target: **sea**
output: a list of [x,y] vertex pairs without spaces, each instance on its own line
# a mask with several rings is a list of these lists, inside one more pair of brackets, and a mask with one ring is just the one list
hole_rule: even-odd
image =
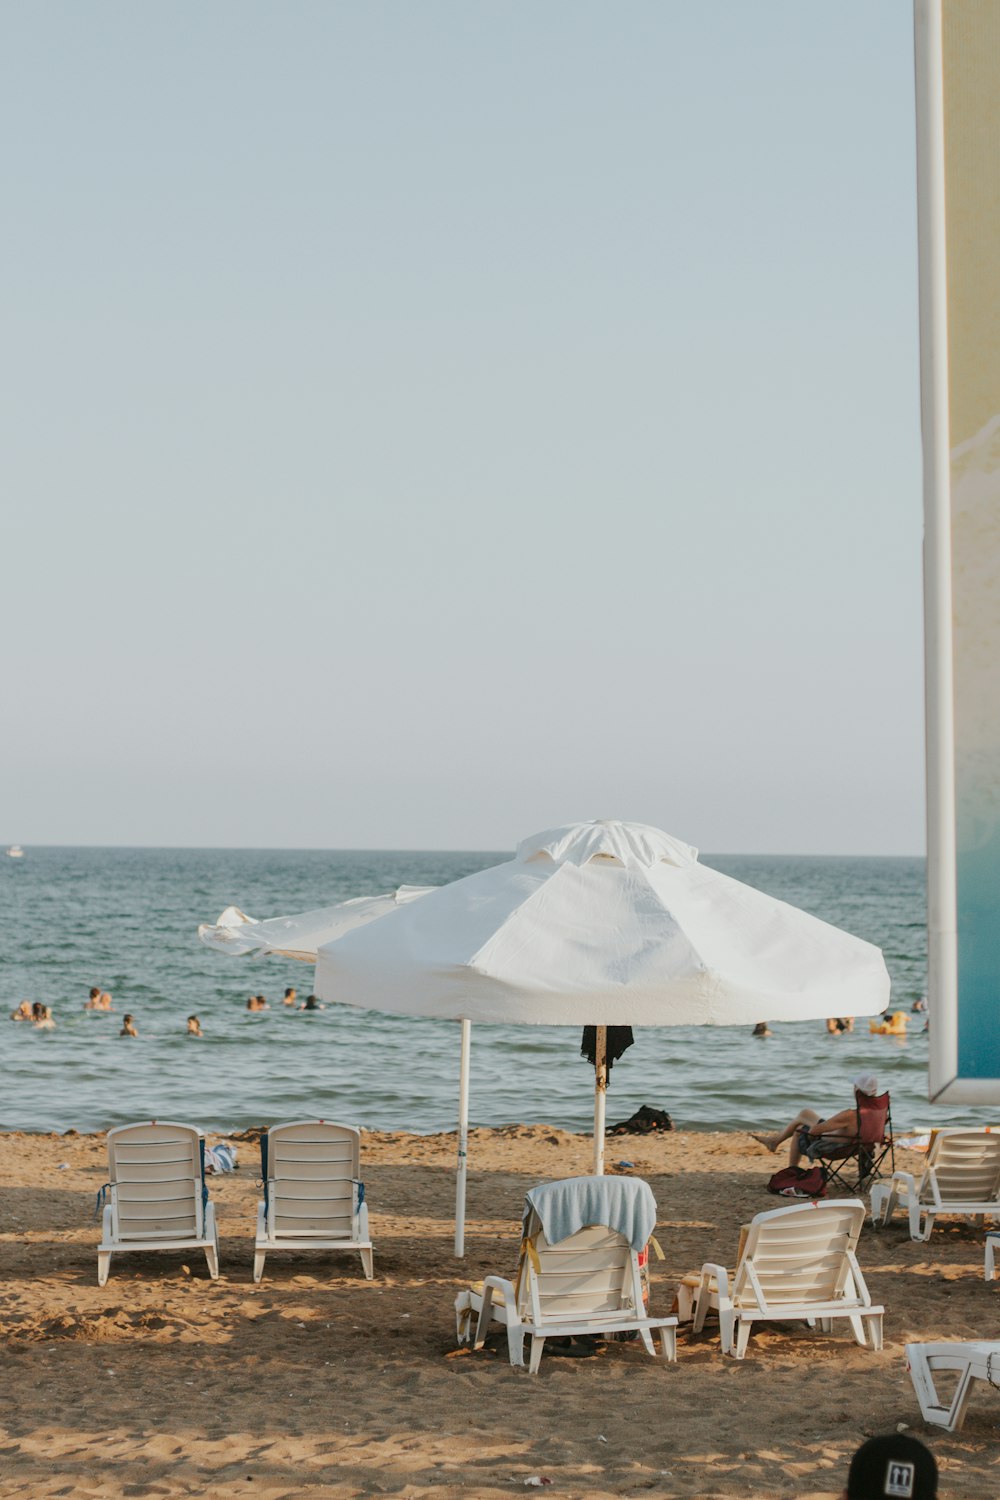
[[[312,966],[282,958],[234,958],[203,946],[196,931],[232,903],[256,918],[287,915],[406,885],[442,885],[509,858],[507,853],[31,847],[22,859],[0,858],[0,1001],[3,1017],[24,998],[52,1006],[57,1028],[45,1032],[1,1019],[0,1130],[89,1132],[145,1117],[173,1118],[223,1133],[300,1117],[328,1117],[369,1128],[432,1133],[455,1128],[460,1028],[456,1023],[403,1017],[335,1005],[313,1012],[284,1009],[280,997],[290,984],[304,997],[311,991]],[[830,1037],[821,1021],[775,1024],[769,1038],[754,1038],[747,1027],[642,1029],[611,1075],[607,1121],[624,1120],[643,1104],[669,1111],[678,1129],[745,1129],[784,1123],[804,1104],[827,1114],[850,1100],[850,1078],[870,1069],[891,1089],[896,1129],[991,1120],[996,1111],[940,1108],[928,1103],[925,1015],[915,1013],[905,1039],[871,1035],[865,1019],[851,1033]],[[907,1011],[926,994],[925,867],[922,859],[702,855],[703,862],[882,947],[891,976],[894,1007]],[[565,1027],[473,1027],[470,1124],[542,1123],[583,1131],[593,1122],[593,1073],[580,1054],[580,1034]],[[114,995],[111,1014],[83,1009],[94,984]],[[125,1041],[118,1037],[123,1013],[135,1016],[139,1036]],[[245,1000],[260,992],[271,1009],[250,1014]],[[199,1015],[203,1038],[185,1034],[190,1014]]]

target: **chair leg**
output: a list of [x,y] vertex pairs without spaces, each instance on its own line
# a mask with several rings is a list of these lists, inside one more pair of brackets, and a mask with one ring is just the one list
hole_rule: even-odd
[[911,1193],[908,1197],[907,1203],[910,1239],[914,1241],[920,1241],[928,1237],[922,1232],[920,1208],[916,1195]]
[[867,1344],[863,1317],[859,1315],[851,1315],[848,1320],[850,1324],[856,1343],[864,1348]]
[[721,1352],[725,1354],[732,1352],[736,1319],[735,1313],[731,1305],[724,1307],[720,1305],[719,1316]]
[[522,1325],[512,1324],[507,1326],[507,1334],[509,1361],[512,1367],[522,1368],[524,1364],[524,1330]]
[[360,1252],[365,1278],[369,1280],[373,1279],[373,1250],[370,1248],[363,1248]]
[[205,1252],[210,1278],[216,1281],[219,1277],[219,1258],[218,1241],[216,1237],[211,1244],[205,1245]]
[[973,1374],[971,1361],[960,1376],[949,1414],[951,1431],[959,1431],[963,1426],[973,1385]]
[[867,1319],[871,1333],[873,1351],[878,1352],[882,1350],[883,1346],[883,1313],[870,1315]]
[[109,1275],[111,1259],[111,1252],[98,1252],[98,1284],[101,1288],[106,1284]]
[[484,1285],[475,1334],[473,1340],[473,1348],[477,1350],[483,1346],[486,1338],[491,1317],[494,1292],[492,1286]]
[[655,1357],[656,1352],[651,1333],[648,1328],[640,1328],[638,1331],[643,1344],[646,1350],[651,1356]]
[[991,1236],[987,1236],[985,1251],[985,1262],[984,1271],[985,1279],[988,1283],[993,1280],[995,1275],[995,1250],[996,1240]]
[[469,1341],[472,1307],[470,1291],[467,1289],[457,1295],[455,1302],[456,1322],[456,1341],[460,1346]]
[[262,1278],[266,1254],[266,1250],[259,1249],[255,1251],[253,1271],[253,1279],[255,1283],[259,1283]]
[[531,1347],[529,1365],[529,1374],[536,1374],[539,1368],[542,1356],[545,1340],[544,1336],[532,1334]]
[[741,1319],[739,1324],[736,1336],[736,1343],[734,1351],[736,1359],[743,1359],[747,1349],[752,1324],[750,1319]]
[[679,1322],[685,1323],[693,1320],[695,1294],[693,1288],[682,1283],[677,1287],[677,1314]]
[[658,1329],[661,1347],[661,1357],[668,1362],[677,1362],[676,1327],[668,1326]]

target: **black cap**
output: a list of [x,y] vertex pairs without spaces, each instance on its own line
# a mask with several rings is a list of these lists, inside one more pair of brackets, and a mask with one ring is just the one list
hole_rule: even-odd
[[901,1433],[871,1438],[859,1448],[851,1461],[847,1487],[848,1500],[934,1500],[937,1495],[937,1465],[933,1455],[919,1440]]

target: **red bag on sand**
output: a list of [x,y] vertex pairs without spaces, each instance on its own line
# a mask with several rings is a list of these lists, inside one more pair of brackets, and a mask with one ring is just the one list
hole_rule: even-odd
[[789,1166],[774,1173],[767,1183],[767,1190],[773,1193],[794,1198],[815,1199],[825,1195],[826,1183],[825,1174],[822,1167],[816,1166],[806,1169],[796,1166]]

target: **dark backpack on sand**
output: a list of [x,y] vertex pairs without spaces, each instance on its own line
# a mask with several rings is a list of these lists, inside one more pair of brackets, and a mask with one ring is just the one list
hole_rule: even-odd
[[790,1166],[773,1173],[767,1184],[767,1190],[776,1194],[793,1198],[814,1199],[824,1196],[826,1188],[826,1175],[822,1167],[814,1166],[807,1169],[796,1166]]

